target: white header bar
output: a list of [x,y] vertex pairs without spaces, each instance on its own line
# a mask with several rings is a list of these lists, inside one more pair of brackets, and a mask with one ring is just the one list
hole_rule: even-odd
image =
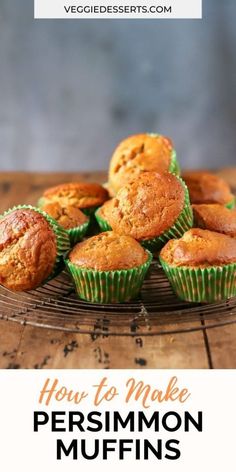
[[202,18],[202,0],[34,0],[34,4],[35,10],[34,15],[36,19],[198,19]]

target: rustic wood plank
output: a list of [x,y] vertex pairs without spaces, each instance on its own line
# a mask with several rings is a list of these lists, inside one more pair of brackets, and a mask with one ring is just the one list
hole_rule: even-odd
[[209,329],[207,331],[207,335],[209,343],[211,357],[212,359],[213,367],[217,369],[224,369],[228,368],[235,369],[236,367],[236,324],[230,324],[230,325]]
[[20,343],[20,342],[24,327],[22,325],[8,321],[0,320],[0,368],[18,368],[21,366],[17,363],[16,358]]
[[[130,337],[124,336],[115,337],[111,336],[99,336],[95,338],[91,335],[66,333],[26,326],[23,331],[15,358],[15,364],[21,368],[107,368],[187,368],[208,368],[208,362],[202,331],[186,333],[180,333],[172,335]],[[169,328],[177,329],[176,326]],[[0,357],[0,367],[2,361]],[[199,326],[196,322],[195,327]]]
[[21,204],[30,204],[35,205],[45,188],[65,182],[83,180],[90,181],[94,181],[102,183],[106,181],[107,177],[106,172],[82,173],[37,173],[39,174],[32,173],[10,172],[2,172],[0,175],[0,213],[14,205]]

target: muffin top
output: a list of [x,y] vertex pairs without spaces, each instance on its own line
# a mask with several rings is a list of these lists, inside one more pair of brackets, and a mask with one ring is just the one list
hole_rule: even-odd
[[45,191],[41,200],[43,205],[47,204],[51,202],[58,202],[64,209],[67,206],[72,206],[83,209],[100,206],[108,199],[108,194],[107,190],[97,183],[76,182],[74,183],[67,183],[59,185],[55,187],[50,188]]
[[140,266],[146,262],[148,258],[148,254],[139,243],[129,236],[119,235],[111,231],[102,233],[77,244],[69,254],[69,260],[74,264],[82,268],[93,269],[103,271],[129,269]]
[[131,136],[122,141],[115,150],[112,156],[109,169],[109,186],[116,192],[123,186],[132,180],[136,179],[140,173],[148,171],[166,172],[170,169],[171,158],[173,147],[170,139],[160,135],[150,134],[136,134],[138,135]]
[[129,183],[120,190],[115,198],[111,202],[106,212],[106,218],[113,230],[120,234],[124,234],[129,235],[138,240],[150,239],[158,236],[171,227],[174,223],[183,209],[185,202],[185,190],[179,179],[170,173],[163,174],[153,173],[143,173],[139,179]]
[[97,210],[98,215],[102,218],[108,222],[109,222],[111,213],[112,213],[113,209],[113,204],[114,206],[113,199],[111,199],[107,201]]
[[39,285],[49,276],[52,271],[56,261],[57,249],[57,244],[55,235],[50,225],[44,217],[36,211],[29,209],[16,209],[0,219],[0,283],[8,288],[12,290],[29,290],[35,288]]
[[202,268],[212,266],[219,266],[236,262],[236,240],[229,236],[215,232],[196,228],[193,228],[185,233],[183,237],[178,240],[169,240],[160,253],[160,257],[170,265],[178,267],[200,267]]
[[57,202],[47,203],[40,208],[53,218],[65,229],[71,229],[82,225],[88,221],[88,217],[78,208],[74,206],[69,205],[64,208]]
[[190,172],[185,172],[182,176],[186,183],[188,187],[190,196],[191,203],[195,204],[208,203],[218,203],[224,205],[228,203],[233,200],[234,196],[231,192],[228,184],[222,179],[218,176],[204,171],[188,171]]
[[197,227],[214,231],[235,237],[236,237],[236,211],[227,208],[222,205],[216,204],[195,204],[193,206],[194,222]]

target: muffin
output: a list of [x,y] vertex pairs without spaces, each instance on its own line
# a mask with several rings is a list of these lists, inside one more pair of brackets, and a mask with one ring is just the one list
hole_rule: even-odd
[[101,231],[108,231],[112,229],[110,223],[109,225],[110,216],[112,211],[113,205],[114,204],[113,199],[106,201],[101,207],[99,207],[95,213],[95,216]]
[[70,253],[66,261],[67,267],[74,281],[77,293],[79,297],[91,302],[104,303],[117,303],[124,302],[136,297],[142,285],[143,280],[152,260],[152,255],[131,237],[117,234],[110,231],[95,236],[77,244]]
[[213,302],[223,300],[236,295],[236,239],[226,235],[202,229],[194,228],[185,233],[181,239],[169,241],[162,250],[160,254],[160,262],[176,294],[183,300],[194,302]]
[[116,197],[98,211],[98,217],[104,221],[117,233],[127,235],[132,237],[154,252],[162,247],[168,239],[175,237],[179,237],[192,226],[192,211],[190,206],[187,188],[181,179],[169,173],[161,174],[150,172],[141,174],[139,179],[132,182],[120,189]]
[[82,239],[85,235],[89,225],[89,217],[84,214],[80,209],[74,206],[69,205],[64,208],[56,201],[45,204],[40,209],[45,212],[53,218],[68,232],[71,244],[72,246]]
[[227,208],[222,205],[216,204],[196,204],[192,206],[193,210],[194,220],[194,226],[204,229],[221,233],[228,235],[232,237],[236,237],[236,211]]
[[204,171],[191,171],[185,172],[182,176],[189,190],[190,200],[192,204],[212,204],[216,203],[227,206],[229,208],[233,208],[235,204],[235,198],[230,189],[229,185],[222,179],[218,176]]
[[109,169],[108,183],[110,190],[116,194],[119,190],[122,187],[131,181],[137,179],[144,172],[153,171],[162,173],[165,172],[171,172],[179,174],[179,167],[176,156],[176,152],[173,147],[171,140],[163,136],[156,134],[138,134],[129,137],[122,141],[115,150],[112,156]]
[[62,256],[70,247],[68,235],[57,223],[47,215],[30,206],[21,206],[8,211],[0,219],[0,283],[7,288],[14,291],[30,290],[35,288],[44,283],[57,274],[63,265],[63,261]]
[[59,185],[55,187],[50,188],[45,191],[42,197],[39,201],[39,207],[44,206],[49,203],[55,202],[59,203],[62,208],[67,208],[68,206],[72,206],[80,209],[87,214],[93,213],[95,209],[103,204],[109,198],[107,189],[96,183],[76,182],[74,183],[67,183]]

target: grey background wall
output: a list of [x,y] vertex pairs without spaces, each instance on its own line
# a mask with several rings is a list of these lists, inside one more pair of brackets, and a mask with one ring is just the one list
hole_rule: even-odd
[[235,26],[236,0],[204,0],[204,20],[189,21],[117,20],[79,21],[75,20],[33,21],[33,0],[1,0],[0,7],[0,170],[81,170],[106,168],[111,152],[119,140],[126,135],[147,130],[170,135],[174,140],[182,164],[187,167],[230,165],[235,163],[236,135],[236,30]]

